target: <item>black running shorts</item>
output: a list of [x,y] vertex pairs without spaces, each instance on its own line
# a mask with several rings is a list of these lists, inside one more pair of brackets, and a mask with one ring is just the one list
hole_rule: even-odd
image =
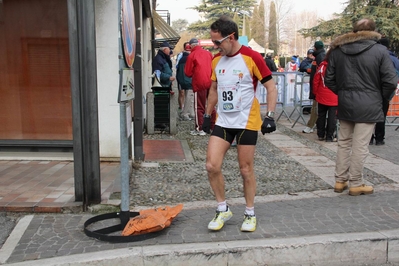
[[233,141],[235,137],[236,139],[237,145],[256,145],[258,136],[258,131],[257,131],[242,129],[223,128],[219,126],[215,125],[214,130],[213,130],[211,135],[219,137],[225,140],[231,144]]

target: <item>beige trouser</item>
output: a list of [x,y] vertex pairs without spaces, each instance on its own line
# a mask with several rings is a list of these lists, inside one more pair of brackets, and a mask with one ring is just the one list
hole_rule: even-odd
[[194,107],[194,94],[193,90],[185,90],[185,99],[184,106],[182,111],[182,115],[187,115],[193,118],[194,116],[195,118]]
[[335,172],[335,180],[338,182],[345,182],[349,180],[349,187],[357,187],[364,184],[363,175],[363,170],[365,161],[369,152],[369,143],[375,124],[376,123],[357,123],[349,121],[340,120],[340,125],[338,135],[338,144],[336,165]]
[[318,116],[317,108],[318,104],[316,100],[313,100],[311,111],[310,117],[307,123],[307,127],[311,128],[313,129],[317,120]]

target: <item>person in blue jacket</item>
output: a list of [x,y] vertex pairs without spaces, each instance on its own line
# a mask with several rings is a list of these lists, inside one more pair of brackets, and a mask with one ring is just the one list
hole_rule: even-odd
[[168,87],[171,89],[172,82],[176,79],[173,77],[172,62],[170,56],[172,50],[170,44],[166,41],[161,44],[156,56],[153,58],[152,63],[152,69],[153,73],[157,71],[157,70],[160,71],[159,83],[164,87]]

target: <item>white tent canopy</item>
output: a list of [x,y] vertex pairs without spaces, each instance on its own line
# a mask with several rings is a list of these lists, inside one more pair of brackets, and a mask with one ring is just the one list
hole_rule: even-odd
[[248,42],[248,46],[249,46],[254,50],[260,53],[272,53],[275,51],[273,50],[267,49],[258,44],[253,38]]

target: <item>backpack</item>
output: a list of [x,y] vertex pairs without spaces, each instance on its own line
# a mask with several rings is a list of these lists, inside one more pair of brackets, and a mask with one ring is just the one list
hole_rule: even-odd
[[186,55],[184,54],[182,58],[179,61],[179,63],[176,74],[176,78],[182,89],[187,90],[192,89],[192,78],[188,77],[185,75],[184,70],[186,63],[188,55]]

